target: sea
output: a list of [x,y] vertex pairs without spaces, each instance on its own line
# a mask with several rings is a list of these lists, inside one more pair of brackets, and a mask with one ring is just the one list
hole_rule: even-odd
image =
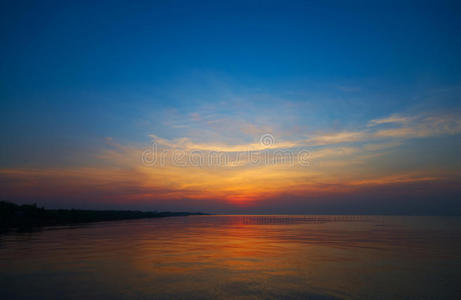
[[81,225],[44,227],[31,230],[13,230],[0,234],[0,299],[249,299],[461,299],[461,217],[412,216],[288,215],[203,215],[199,216],[175,217],[90,223]]

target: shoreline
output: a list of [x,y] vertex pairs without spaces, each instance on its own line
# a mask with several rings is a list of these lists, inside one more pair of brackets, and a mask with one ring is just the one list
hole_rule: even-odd
[[130,210],[93,210],[71,209],[47,209],[34,205],[20,205],[13,203],[4,201],[0,201],[0,231],[5,231],[16,228],[23,229],[38,227],[68,225],[107,221],[127,220],[153,218],[175,217],[180,216],[203,215],[209,215],[205,213],[193,212],[165,212],[149,211],[149,212]]

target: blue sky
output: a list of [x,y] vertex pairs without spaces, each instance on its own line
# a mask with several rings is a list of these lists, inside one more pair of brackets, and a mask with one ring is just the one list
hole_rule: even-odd
[[[253,143],[267,131],[282,142],[294,142],[316,149],[346,147],[366,147],[370,142],[393,143],[392,153],[387,153],[383,162],[375,158],[361,174],[386,177],[419,172],[418,178],[438,178],[436,182],[456,181],[453,169],[459,166],[459,123],[461,80],[461,5],[455,1],[356,2],[258,1],[201,2],[197,1],[100,1],[96,3],[88,1],[4,1],[0,6],[0,56],[1,137],[2,143],[0,167],[6,170],[67,170],[71,168],[113,166],[126,171],[134,169],[134,165],[119,167],[120,162],[101,160],[101,153],[114,145],[141,149],[151,143],[153,136],[176,143],[182,139],[195,143],[233,146]],[[33,199],[33,192],[24,197],[11,191],[3,196],[23,200]],[[52,183],[40,199],[54,198],[55,188]],[[320,136],[336,136],[334,145],[328,146]],[[167,208],[187,207],[188,193],[181,198],[183,204]],[[330,179],[325,181],[345,182],[345,177]],[[391,116],[401,121],[382,122]],[[379,131],[400,127],[400,132]],[[318,170],[335,175],[335,170]],[[291,182],[303,181],[298,177]]]

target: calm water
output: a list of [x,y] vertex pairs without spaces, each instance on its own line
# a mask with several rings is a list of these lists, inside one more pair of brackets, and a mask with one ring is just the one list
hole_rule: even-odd
[[0,299],[225,299],[230,298],[249,299],[262,298],[305,299],[356,298],[371,299],[444,299],[461,298],[461,217],[403,217],[299,216],[191,216],[169,218],[97,223],[76,227],[48,228],[34,233],[11,233],[0,235]]

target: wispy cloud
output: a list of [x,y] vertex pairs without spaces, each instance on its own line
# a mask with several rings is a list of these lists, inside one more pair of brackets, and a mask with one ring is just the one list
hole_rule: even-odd
[[418,138],[436,136],[451,135],[461,133],[461,120],[458,115],[450,114],[446,114],[442,115],[421,115],[410,118],[390,118],[395,122],[387,122],[375,123],[375,124],[398,123],[398,127],[382,129],[379,129],[373,133],[375,137],[404,138]]
[[377,140],[385,138],[390,139],[402,139],[421,138],[435,136],[452,135],[461,133],[461,119],[455,114],[422,114],[412,116],[396,115],[392,115],[384,118],[371,120],[362,129],[355,131],[344,131],[327,133],[315,135],[305,141],[305,145],[330,145],[357,142],[373,142]]
[[305,143],[307,145],[324,145],[337,144],[353,142],[361,141],[367,138],[368,135],[367,132],[353,131],[345,131],[341,132],[327,133],[325,134],[317,135],[313,137],[306,140]]
[[237,152],[254,151],[270,149],[285,149],[294,147],[300,144],[296,142],[288,141],[286,142],[282,141],[278,142],[274,140],[270,145],[266,145],[259,141],[252,143],[232,145],[228,144],[220,143],[198,143],[194,142],[189,138],[182,138],[170,140],[161,138],[153,134],[149,136],[153,139],[153,141],[159,145],[175,149],[180,149],[188,151],[196,150],[201,151],[208,151],[231,152]]
[[[66,168],[0,169],[0,185],[3,195],[43,195],[83,195],[85,190],[106,199],[112,198],[122,201],[148,201],[152,200],[175,201],[187,199],[210,199],[215,202],[255,202],[289,193],[300,195],[320,195],[356,190],[371,186],[443,180],[444,170],[426,170],[414,172],[400,168],[389,153],[397,149],[409,139],[456,134],[461,133],[461,121],[453,114],[426,114],[413,116],[396,115],[364,122],[363,127],[354,130],[310,134],[309,138],[288,136],[284,139],[273,136],[274,140],[268,145],[261,143],[260,136],[254,137],[254,142],[226,143],[222,141],[206,142],[194,136],[186,136],[178,138],[163,138],[151,133],[150,138],[159,148],[159,160],[169,153],[162,150],[182,150],[185,160],[195,160],[189,151],[216,152],[237,154],[252,151],[256,152],[255,157],[239,156],[238,160],[226,160],[219,164],[175,164],[171,163],[147,165],[141,159],[146,147],[119,144],[113,139],[105,139],[106,147],[96,154],[101,165],[84,168],[70,167]],[[268,154],[264,163],[254,164],[252,159],[261,158],[265,150]],[[375,166],[379,159],[380,164],[394,167],[378,171]],[[295,155],[288,160],[280,159],[280,154],[284,152]],[[259,133],[259,126],[249,127],[247,131]],[[301,150],[308,149],[305,157],[295,156]],[[312,160],[312,164],[298,164],[304,158]],[[201,115],[193,115],[192,118],[201,119]]]

